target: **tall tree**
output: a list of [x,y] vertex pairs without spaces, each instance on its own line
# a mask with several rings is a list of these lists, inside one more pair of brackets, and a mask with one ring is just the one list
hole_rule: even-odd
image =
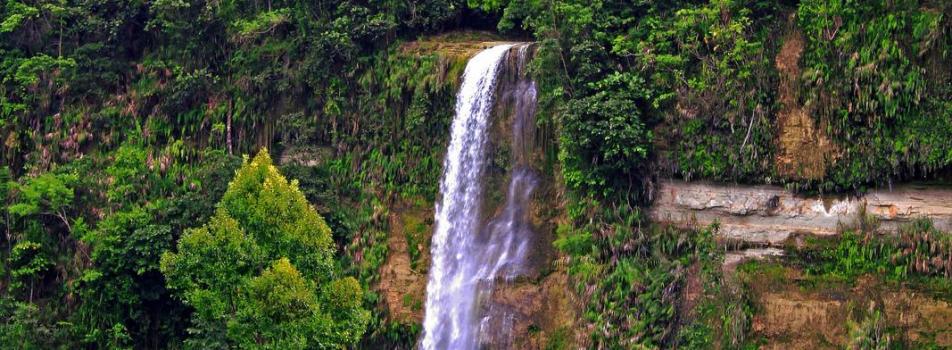
[[160,265],[169,287],[195,310],[188,346],[198,348],[220,347],[265,348],[269,349],[336,348],[357,343],[366,328],[369,312],[360,308],[361,290],[356,280],[350,277],[339,278],[334,271],[332,260],[334,249],[329,228],[298,188],[297,182],[285,179],[273,164],[266,150],[262,150],[254,159],[245,161],[228,188],[214,217],[205,225],[187,231],[178,243],[178,251],[164,254]]

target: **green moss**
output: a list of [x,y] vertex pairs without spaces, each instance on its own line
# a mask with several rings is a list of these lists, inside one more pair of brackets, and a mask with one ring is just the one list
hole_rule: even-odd
[[412,269],[418,272],[426,272],[420,270],[429,263],[420,259],[424,256],[422,249],[429,249],[429,236],[431,229],[431,224],[432,218],[424,215],[429,212],[423,211],[406,211],[401,213],[401,217],[404,233],[406,237],[411,266]]
[[409,308],[414,311],[418,311],[422,310],[424,301],[417,298],[410,294],[405,294],[402,298],[402,302],[404,306]]
[[547,340],[545,344],[545,350],[566,350],[570,348],[571,337],[571,330],[565,327],[561,327],[557,329],[551,334],[547,336]]
[[745,275],[755,275],[766,280],[771,283],[776,283],[785,281],[787,277],[787,269],[781,264],[775,261],[753,260],[749,260],[742,263],[737,266],[737,271]]

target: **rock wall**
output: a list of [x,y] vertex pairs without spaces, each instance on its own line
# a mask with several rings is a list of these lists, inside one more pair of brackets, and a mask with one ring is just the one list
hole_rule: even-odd
[[[520,55],[510,54],[501,69],[496,93],[488,148],[490,159],[486,173],[483,209],[487,227],[506,214],[511,189],[509,185],[519,171],[528,171],[535,187],[527,201],[519,203],[521,219],[507,229],[520,231],[521,239],[528,243],[529,251],[526,255],[522,272],[514,279],[500,278],[490,282],[491,286],[478,302],[480,316],[485,316],[480,326],[480,347],[488,349],[523,349],[566,348],[573,343],[576,318],[574,296],[570,291],[568,275],[554,267],[557,256],[553,246],[556,217],[560,214],[557,182],[553,173],[545,171],[545,147],[543,135],[547,130],[537,127],[534,84],[529,77],[527,64],[534,48],[529,47],[530,51]],[[518,229],[523,223],[526,227]]]
[[841,349],[846,348],[850,335],[848,320],[858,322],[869,315],[871,309],[880,310],[884,326],[892,330],[893,348],[921,348],[952,348],[952,325],[948,321],[952,315],[952,304],[941,297],[900,284],[887,283],[872,276],[863,277],[854,283],[831,282],[819,283],[810,280],[802,270],[788,266],[774,267],[755,272],[740,272],[739,278],[748,288],[747,295],[757,310],[751,320],[750,337],[760,339],[760,349]]
[[[480,317],[487,316],[480,325],[480,347],[490,349],[518,349],[569,348],[575,343],[578,303],[569,285],[569,278],[562,265],[556,264],[557,254],[552,244],[557,218],[561,213],[556,180],[546,164],[545,134],[551,130],[538,128],[534,118],[535,102],[533,97],[531,106],[527,105],[524,83],[528,81],[527,61],[523,55],[510,55],[501,68],[487,148],[489,159],[484,180],[483,226],[489,226],[505,214],[510,182],[517,167],[528,168],[534,174],[535,188],[524,207],[527,230],[523,232],[530,248],[525,258],[525,270],[515,279],[502,278],[486,282],[492,286],[476,299]],[[384,312],[388,321],[400,324],[420,324],[423,319],[430,249],[429,242],[433,227],[433,203],[400,203],[392,205],[389,222],[387,259],[380,269],[380,282],[375,288],[381,297],[380,311]],[[467,41],[465,36],[442,42],[440,38],[413,42],[402,47],[404,53],[424,53],[435,52],[450,59],[465,59],[482,49],[499,43],[491,41]],[[318,156],[296,149],[287,152],[287,160],[306,164],[307,160]],[[414,264],[413,250],[422,252]]]
[[878,218],[885,229],[895,229],[901,223],[924,217],[932,219],[937,227],[943,230],[952,230],[952,188],[921,185],[904,185],[889,189],[877,189],[861,196],[801,196],[776,186],[753,186],[662,180],[653,194],[654,199],[648,213],[652,220],[671,223],[680,226],[707,225],[716,221],[720,223],[719,233],[722,237],[757,243],[780,244],[793,234],[833,235],[837,233],[840,225],[854,223],[863,212]]
[[780,104],[780,108],[777,114],[777,121],[779,128],[777,138],[778,154],[776,158],[776,166],[778,174],[791,179],[821,179],[826,175],[827,167],[835,155],[835,147],[823,128],[818,126],[815,120],[799,102],[800,70],[799,61],[804,49],[804,37],[795,27],[794,16],[788,19],[788,33],[783,39],[783,44],[775,59],[775,66],[779,74],[779,83],[776,91]]
[[[429,242],[433,224],[433,206],[424,206],[400,205],[391,212],[389,217],[388,252],[386,261],[380,268],[380,280],[375,289],[381,294],[381,308],[386,311],[388,321],[402,324],[421,324],[423,319],[423,308],[426,296],[427,272],[430,265]],[[411,254],[411,250],[418,252],[417,256]]]

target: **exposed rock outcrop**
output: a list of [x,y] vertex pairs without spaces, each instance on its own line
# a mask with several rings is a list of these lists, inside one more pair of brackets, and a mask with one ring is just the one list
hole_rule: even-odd
[[481,325],[481,339],[484,346],[491,349],[533,349],[560,348],[555,344],[568,344],[573,342],[575,329],[574,295],[567,287],[569,278],[565,272],[551,274],[537,282],[523,281],[509,282],[499,281],[487,297],[491,302],[481,304],[487,309],[483,312],[494,317],[486,318],[489,323]]
[[654,220],[684,226],[696,224],[707,225],[716,221],[720,223],[720,235],[725,238],[762,243],[779,244],[795,233],[822,235],[836,234],[840,225],[853,223],[864,212],[879,219],[883,228],[894,229],[901,223],[924,217],[932,219],[937,227],[944,230],[952,230],[952,188],[917,185],[904,185],[891,189],[876,189],[862,196],[801,196],[776,186],[748,186],[667,180],[660,182],[650,209],[650,217]]
[[897,331],[892,335],[903,339],[893,339],[899,343],[930,344],[943,348],[952,347],[952,326],[947,322],[952,316],[952,306],[947,301],[904,286],[887,283],[872,277],[865,277],[853,284],[803,282],[806,278],[802,271],[787,266],[772,273],[758,273],[742,277],[751,288],[750,297],[757,310],[752,320],[751,334],[762,339],[761,349],[842,349],[847,343],[849,330],[847,324],[849,319],[855,320],[869,314],[868,310],[872,305],[881,312],[885,325]]
[[281,154],[277,162],[282,165],[286,165],[317,166],[323,163],[327,160],[333,158],[333,149],[329,147],[324,147],[309,146],[305,147],[291,147],[284,150]]
[[[390,230],[388,237],[388,255],[385,263],[380,270],[380,281],[377,288],[382,297],[381,302],[389,320],[393,322],[407,324],[419,324],[423,318],[423,304],[425,300],[427,277],[426,273],[429,260],[428,249],[429,234],[432,230],[432,224],[420,219],[432,217],[432,212],[428,209],[411,207],[394,211],[389,218]],[[409,237],[420,236],[420,233],[425,233],[425,237],[416,237],[415,245],[411,246]],[[414,254],[409,253],[412,249],[422,255],[414,259]]]
[[[822,128],[817,126],[814,120],[800,103],[798,90],[801,71],[799,65],[799,61],[804,50],[804,37],[794,26],[790,25],[789,33],[783,38],[783,44],[775,59],[775,65],[779,74],[779,81],[777,93],[781,108],[777,115],[779,133],[777,137],[778,153],[776,160],[777,173],[785,177],[795,179],[820,179],[824,177],[830,160],[835,156],[835,146]],[[789,23],[795,23],[792,16]]]
[[461,60],[467,60],[480,51],[506,42],[498,35],[494,33],[481,31],[457,31],[429,37],[425,37],[415,41],[409,42],[401,46],[401,51],[406,54],[431,54],[436,53],[445,58]]
[[749,260],[763,260],[768,258],[782,256],[783,254],[783,250],[775,248],[751,248],[738,251],[726,252],[723,263],[722,268],[726,276],[730,276],[741,262]]

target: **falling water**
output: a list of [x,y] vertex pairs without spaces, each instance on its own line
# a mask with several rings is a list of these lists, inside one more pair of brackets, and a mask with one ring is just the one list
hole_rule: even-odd
[[[484,50],[471,59],[466,67],[456,104],[456,114],[452,124],[450,144],[444,162],[444,171],[440,189],[442,197],[436,208],[435,220],[436,226],[431,245],[432,262],[428,284],[423,336],[420,346],[424,349],[476,349],[480,343],[480,338],[492,316],[480,314],[479,303],[491,289],[496,278],[509,279],[524,273],[524,261],[528,248],[528,236],[531,229],[526,209],[538,179],[528,164],[528,151],[534,126],[526,115],[534,114],[535,98],[535,85],[527,79],[520,79],[509,91],[497,92],[497,82],[503,61],[511,54],[517,54],[519,67],[523,67],[528,45],[505,44]],[[496,95],[502,99],[510,101],[514,111],[512,149],[514,163],[511,172],[506,201],[499,214],[485,224],[480,209],[483,203],[483,185],[487,164],[488,132]]]
[[514,74],[506,76],[516,77],[515,81],[502,83],[496,105],[511,113],[511,137],[510,147],[511,167],[505,203],[499,212],[482,231],[479,237],[486,244],[480,251],[482,261],[480,270],[476,275],[480,280],[477,300],[484,300],[479,327],[479,346],[486,348],[514,348],[513,341],[520,336],[524,337],[528,334],[514,334],[514,325],[520,316],[511,309],[511,305],[498,305],[492,301],[496,280],[507,283],[519,276],[531,275],[529,259],[534,236],[530,210],[532,197],[539,183],[539,176],[531,166],[531,156],[534,145],[535,127],[536,87],[534,81],[528,78],[525,71],[528,45],[520,45],[517,51]]

